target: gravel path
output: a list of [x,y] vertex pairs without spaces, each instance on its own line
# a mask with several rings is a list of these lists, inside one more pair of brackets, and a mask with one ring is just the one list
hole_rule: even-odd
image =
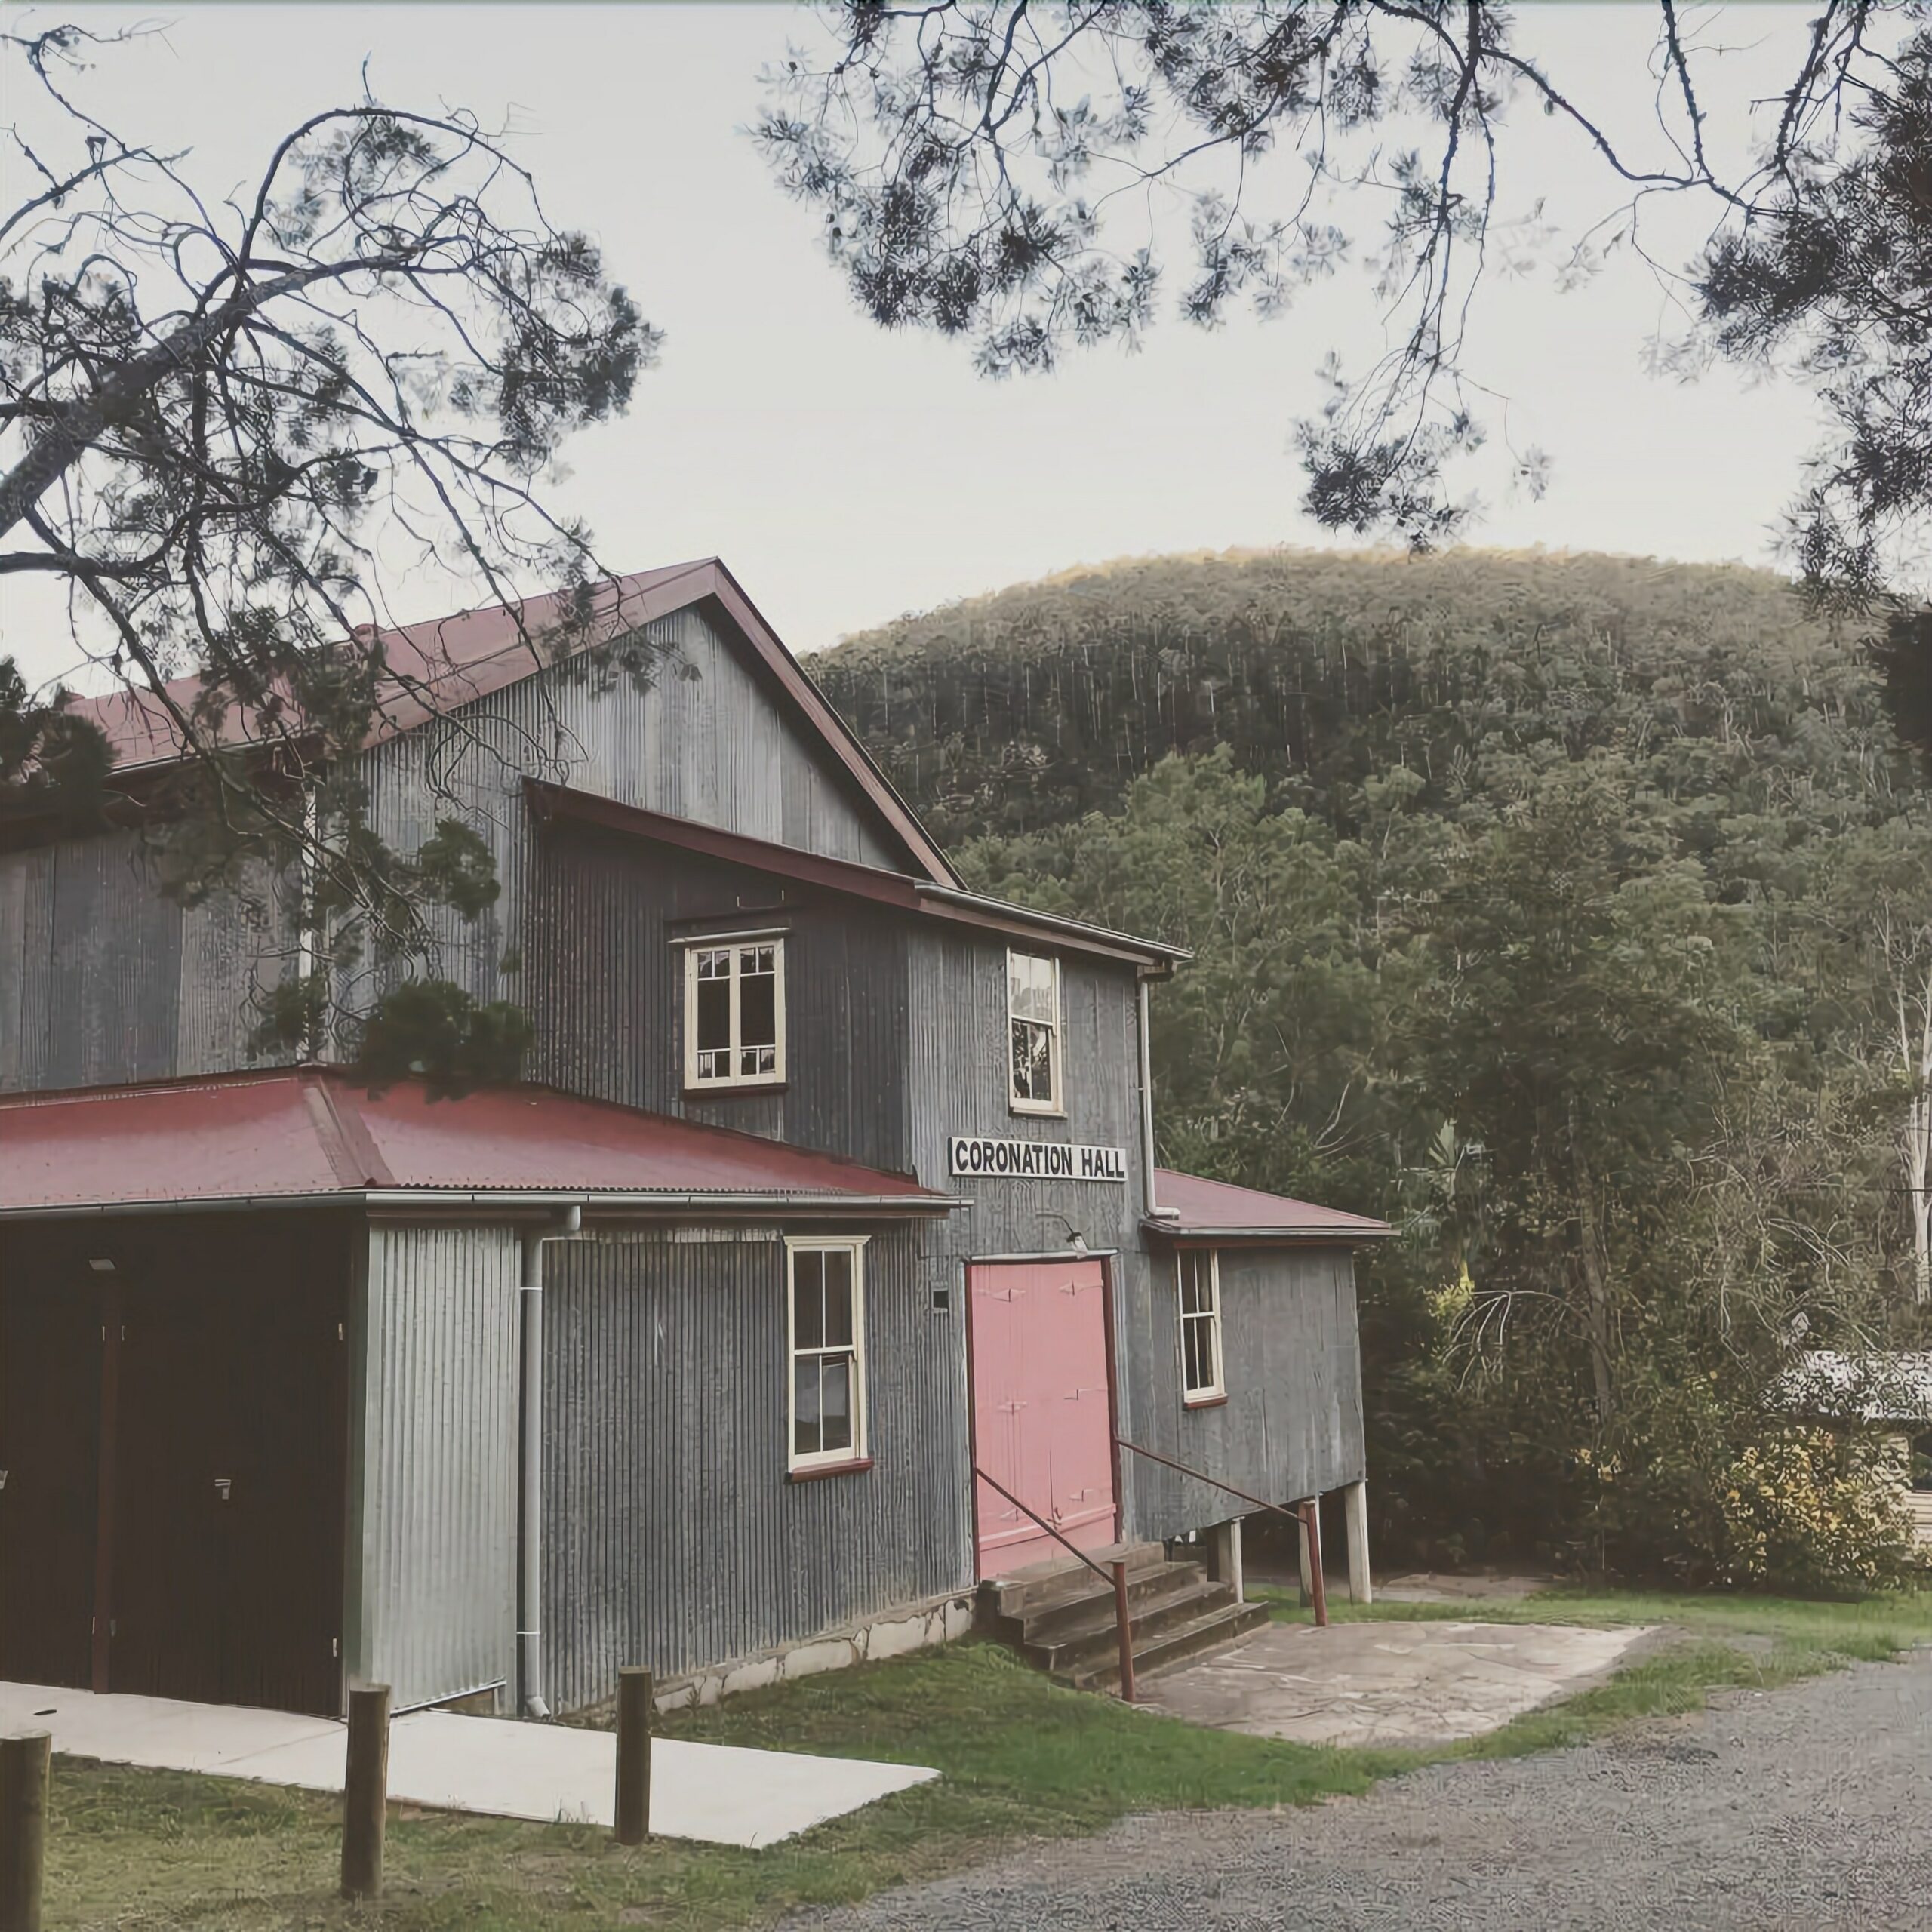
[[1106,1928],[1108,1932],[1203,1932],[1203,1928],[1303,1928],[1314,1932],[1619,1932],[1663,1926],[1674,1932],[1927,1932],[1932,1927],[1932,1650],[1920,1649],[1901,1664],[1864,1666],[1773,1693],[1727,1694],[1706,1714],[1641,1725],[1602,1743],[1507,1761],[1439,1767],[1383,1784],[1367,1797],[1278,1812],[1227,1812],[1135,1818],[1090,1841],[1043,1844],[947,1881],[883,1895],[864,1906],[787,1921],[823,1932],[897,1932],[899,1928]]

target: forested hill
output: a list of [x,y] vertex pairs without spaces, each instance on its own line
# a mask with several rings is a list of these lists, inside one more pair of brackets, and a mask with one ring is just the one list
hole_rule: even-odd
[[1932,1344],[1932,1221],[1916,1217],[1932,1149],[1932,1070],[1912,1046],[1932,1012],[1932,794],[1895,743],[1860,642],[1813,620],[1773,574],[1609,557],[1469,553],[1430,557],[1288,553],[1132,561],[962,603],[848,641],[811,667],[982,891],[1186,944],[1193,962],[1156,990],[1152,1066],[1163,1155],[1185,1170],[1388,1217],[1404,1235],[1361,1261],[1366,1390],[1381,1543],[1436,1559],[1487,1553],[1794,1589],[1870,1583],[1903,1559],[1896,1481],[1785,1426],[1769,1395],[1800,1332],[1827,1346]]
[[1168,753],[1229,744],[1239,766],[1276,781],[1293,776],[1297,800],[1346,827],[1353,790],[1369,774],[1401,764],[1446,787],[1478,740],[1558,743],[1574,753],[1650,728],[1695,738],[1789,740],[1821,715],[1860,729],[1877,721],[1876,687],[1856,645],[1805,614],[1783,580],[1767,571],[1604,555],[1458,551],[1438,555],[1279,552],[1133,560],[1078,571],[905,617],[851,638],[811,661],[811,670],[942,839],[1039,829],[1119,802],[1128,783]]

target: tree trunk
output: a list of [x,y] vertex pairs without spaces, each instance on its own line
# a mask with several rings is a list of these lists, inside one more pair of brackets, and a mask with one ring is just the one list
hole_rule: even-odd
[[1932,1168],[1932,1093],[1915,1094],[1909,1103],[1903,1142],[1910,1200],[1915,1245],[1915,1300],[1921,1306],[1932,1302],[1932,1198],[1927,1193],[1928,1168]]
[[1608,1429],[1614,1407],[1612,1377],[1612,1327],[1609,1282],[1602,1250],[1593,1177],[1586,1163],[1580,1158],[1576,1163],[1580,1269],[1586,1290],[1587,1329],[1590,1347],[1595,1396],[1600,1429]]

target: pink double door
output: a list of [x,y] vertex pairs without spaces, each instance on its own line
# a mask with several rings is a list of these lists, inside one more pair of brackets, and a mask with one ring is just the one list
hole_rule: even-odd
[[[1108,1300],[1103,1264],[1096,1260],[1069,1260],[974,1264],[969,1267],[976,1466],[1084,1549],[1112,1542],[1117,1523],[1107,1340]],[[1064,1553],[1060,1546],[987,1482],[975,1478],[979,1575],[996,1577]]]

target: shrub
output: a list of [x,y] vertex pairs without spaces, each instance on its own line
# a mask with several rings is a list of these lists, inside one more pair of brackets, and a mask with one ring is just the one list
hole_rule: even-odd
[[1730,1583],[1799,1590],[1871,1587],[1899,1579],[1911,1561],[1911,1528],[1903,1497],[1903,1469],[1897,1446],[1891,1441],[1814,1429],[1784,1431],[1743,1448],[1725,1473],[1721,1500],[1725,1542],[1718,1580]]

